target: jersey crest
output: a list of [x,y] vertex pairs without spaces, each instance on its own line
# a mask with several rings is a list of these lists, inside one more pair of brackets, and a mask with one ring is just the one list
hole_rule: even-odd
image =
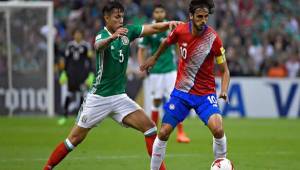
[[129,44],[129,40],[127,36],[122,36],[121,38],[123,45],[128,45]]

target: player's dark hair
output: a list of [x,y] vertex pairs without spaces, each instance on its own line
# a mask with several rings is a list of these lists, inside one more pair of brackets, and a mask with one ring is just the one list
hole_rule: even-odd
[[214,1],[212,0],[191,0],[189,7],[189,12],[192,14],[194,14],[196,10],[196,9],[205,7],[208,8],[209,12],[209,14],[212,14],[214,11]]
[[110,1],[103,7],[102,12],[103,16],[108,15],[110,15],[113,11],[115,9],[119,10],[120,12],[124,12],[124,6],[119,2],[115,0],[111,0],[113,1]]
[[74,36],[76,32],[80,32],[83,36],[84,34],[84,30],[82,28],[79,27],[75,28],[72,32],[73,37]]
[[166,8],[161,4],[155,4],[153,8],[153,10],[154,10],[158,8],[166,10]]

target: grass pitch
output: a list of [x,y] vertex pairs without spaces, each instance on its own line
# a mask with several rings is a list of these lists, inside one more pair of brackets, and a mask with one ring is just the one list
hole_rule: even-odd
[[[233,161],[236,170],[298,170],[300,166],[300,120],[278,119],[225,119],[225,126],[228,142],[228,158]],[[108,119],[92,130],[86,140],[77,148],[71,153],[67,157],[61,164],[57,166],[56,170],[149,170],[149,159],[146,153],[143,135],[132,129],[123,128],[114,122]],[[0,117],[0,170],[41,170],[48,157],[56,145],[64,139],[73,125],[74,118],[70,118],[65,126],[57,126],[57,119],[25,117],[18,117],[10,118]],[[209,170],[210,165],[213,160],[211,141],[212,138],[207,128],[197,119],[187,119],[184,123],[187,134],[191,137],[192,141],[190,144],[177,144],[175,138],[177,133],[174,133],[168,143],[166,161],[168,170]]]

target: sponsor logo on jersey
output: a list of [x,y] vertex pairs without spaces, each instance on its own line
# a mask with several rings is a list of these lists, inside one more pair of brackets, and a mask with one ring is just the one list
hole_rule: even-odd
[[169,107],[170,110],[175,110],[175,105],[174,104],[170,104]]
[[121,37],[122,42],[124,45],[128,45],[129,44],[129,40],[128,37],[124,36]]

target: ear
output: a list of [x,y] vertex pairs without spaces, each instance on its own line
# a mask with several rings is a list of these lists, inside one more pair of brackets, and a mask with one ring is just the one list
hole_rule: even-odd
[[105,23],[107,23],[109,19],[109,16],[107,15],[104,16]]

